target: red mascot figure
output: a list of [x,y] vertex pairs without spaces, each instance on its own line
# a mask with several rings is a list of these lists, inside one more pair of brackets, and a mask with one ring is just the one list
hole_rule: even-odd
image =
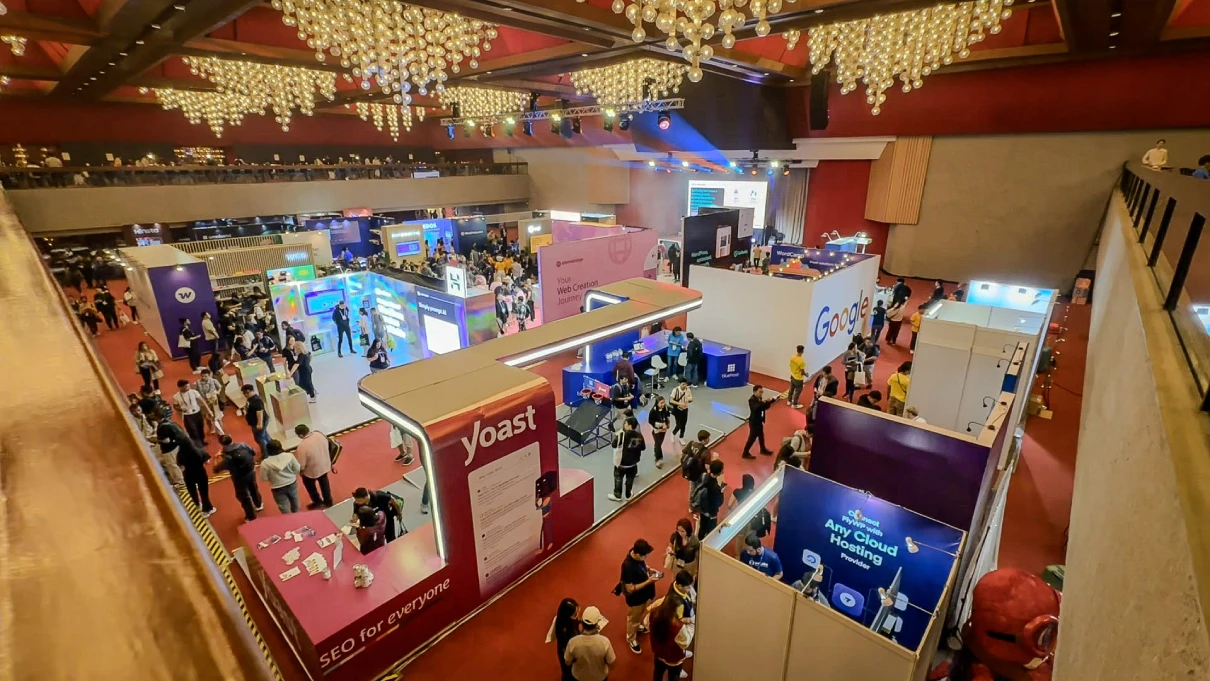
[[1051,681],[1053,670],[1052,657],[1057,639],[1061,595],[1037,576],[1018,569],[1000,569],[989,573],[980,579],[973,592],[971,617],[962,630],[963,648],[952,661],[939,666],[928,676],[931,681]]

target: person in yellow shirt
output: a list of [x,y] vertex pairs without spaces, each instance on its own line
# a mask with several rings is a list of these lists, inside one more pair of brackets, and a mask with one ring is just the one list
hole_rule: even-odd
[[913,362],[903,362],[899,367],[898,371],[889,378],[887,383],[889,396],[888,401],[888,413],[897,416],[903,415],[907,394],[911,380],[910,375]]
[[804,356],[803,358],[804,348],[803,344],[796,347],[796,353],[789,359],[790,375],[790,387],[787,398],[789,406],[796,409],[803,408],[799,401],[804,387],[806,366]]
[[922,314],[926,305],[922,304],[917,311],[912,314],[909,320],[911,332],[910,351],[913,355],[915,349],[922,320]]

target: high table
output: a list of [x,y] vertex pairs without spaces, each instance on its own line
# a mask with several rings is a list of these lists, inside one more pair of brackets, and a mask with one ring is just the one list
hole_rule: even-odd
[[702,340],[706,367],[705,380],[707,387],[716,389],[746,386],[749,380],[750,360],[750,350],[730,346],[707,340]]

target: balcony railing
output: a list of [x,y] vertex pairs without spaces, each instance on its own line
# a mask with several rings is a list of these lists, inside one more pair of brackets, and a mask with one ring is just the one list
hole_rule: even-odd
[[69,167],[0,167],[0,185],[11,190],[49,188],[221,184],[394,179],[527,174],[527,163],[455,163],[425,164],[409,163],[402,164],[270,165],[197,166],[177,165],[173,166]]
[[1188,362],[1203,398],[1203,409],[1210,412],[1210,245],[1202,237],[1207,217],[1210,213],[1210,181],[1147,168],[1138,163],[1127,163],[1120,184],[1140,246],[1147,254],[1147,263],[1164,298],[1167,311],[1184,348]]

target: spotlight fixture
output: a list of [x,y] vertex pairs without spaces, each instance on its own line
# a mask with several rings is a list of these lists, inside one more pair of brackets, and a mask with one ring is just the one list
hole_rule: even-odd
[[580,117],[573,117],[571,120],[571,132],[574,134],[582,134],[582,125]]
[[562,117],[557,113],[551,115],[550,119],[550,132],[553,134],[561,134],[561,123]]
[[618,126],[621,131],[625,131],[629,130],[631,123],[633,119],[633,115],[629,113],[625,113],[620,117]]
[[509,116],[504,119],[503,126],[504,132],[510,137],[514,136],[516,120],[513,116]]
[[767,175],[771,177],[772,175],[773,177],[774,170],[771,168],[769,168],[766,172]]
[[533,132],[533,124],[531,120],[526,120],[522,122],[522,130],[524,135],[532,137],[534,133]]
[[728,162],[729,167],[733,169],[737,168],[737,163],[733,160]]
[[614,122],[613,118],[609,116],[604,116],[602,124],[603,130],[607,132],[612,132],[614,128]]
[[451,140],[455,138],[455,126],[452,124],[446,126],[447,137]]
[[551,120],[556,123],[561,122],[562,118],[562,113],[557,111],[552,113],[550,117]]
[[780,164],[779,160],[775,159],[771,160],[770,164],[772,168],[778,168]]
[[682,160],[681,162],[681,166],[686,168],[690,165],[688,160]]
[[788,166],[783,169],[782,175],[785,176],[789,176],[790,174],[790,169]]
[[658,114],[657,120],[659,129],[663,131],[669,129],[671,125],[671,117],[669,113],[665,112],[662,112]]
[[464,123],[467,127],[468,128],[473,128],[477,125],[476,124],[474,120],[468,120]]
[[654,160],[650,160],[647,162],[650,167],[655,167],[656,165],[656,161]]
[[750,171],[750,174],[754,176],[758,174],[758,170],[756,167],[752,167]]

